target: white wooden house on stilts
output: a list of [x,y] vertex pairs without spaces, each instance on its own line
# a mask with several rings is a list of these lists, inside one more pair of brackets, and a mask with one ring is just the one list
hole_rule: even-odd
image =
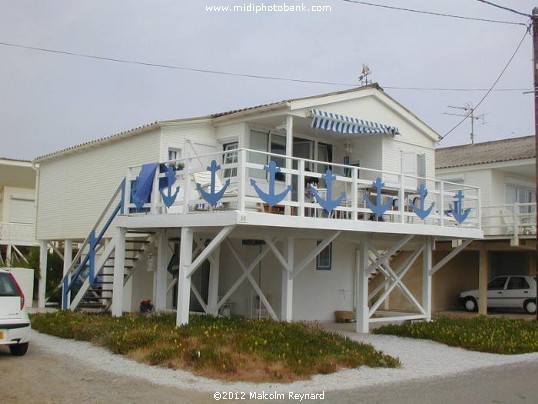
[[[177,310],[177,325],[187,324],[190,312],[286,320],[331,320],[338,310],[355,312],[357,332],[368,332],[371,322],[431,318],[431,287],[433,274],[472,240],[483,237],[480,222],[480,193],[479,188],[438,181],[434,177],[434,147],[439,135],[374,84],[356,89],[282,102],[198,118],[162,122],[36,159],[40,172],[37,233],[40,240],[64,243],[66,260],[62,307],[73,310],[86,300],[101,303],[119,317],[125,311],[138,311],[140,301],[151,299],[156,311]],[[391,293],[400,293],[413,304],[414,310],[405,313],[391,311],[388,303]],[[454,249],[439,263],[432,260],[436,240],[454,240]],[[422,270],[420,293],[406,285],[405,276],[413,268]]]

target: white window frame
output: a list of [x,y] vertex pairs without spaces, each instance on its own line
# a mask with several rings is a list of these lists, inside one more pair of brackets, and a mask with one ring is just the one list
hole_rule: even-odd
[[[230,164],[237,164],[238,160],[238,155],[237,151],[234,154],[233,150],[237,150],[239,148],[239,143],[237,140],[229,142],[223,144],[223,151],[228,153],[223,153],[223,164],[227,165]],[[228,178],[237,177],[237,167],[232,168],[224,168],[224,178]]]
[[[332,256],[333,258],[332,249],[332,243],[330,243],[317,255],[316,260],[316,270],[319,271],[331,271],[332,269]],[[323,260],[328,260],[328,265],[324,263],[323,264]],[[323,241],[317,241],[317,245],[318,245]],[[327,255],[327,257],[324,256]]]
[[168,147],[168,154],[167,152],[168,161],[179,160],[183,157],[183,151],[181,148],[173,147]]

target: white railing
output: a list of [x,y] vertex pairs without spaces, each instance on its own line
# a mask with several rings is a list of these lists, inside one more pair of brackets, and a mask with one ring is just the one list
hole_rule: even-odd
[[[163,189],[166,195],[175,193],[177,186],[179,190],[173,206],[166,208],[159,190],[159,181],[153,181],[153,192],[140,210],[126,196],[126,214],[132,215],[149,214],[192,214],[207,211],[225,210],[254,211],[280,213],[291,216],[349,220],[374,220],[378,221],[480,229],[480,188],[398,173],[297,158],[245,149],[239,149],[164,162],[165,166],[182,163],[183,169],[175,172],[176,181],[170,189]],[[209,178],[208,169],[213,159],[221,166],[216,175],[216,191],[220,190],[227,180],[231,181],[223,197],[216,206],[211,207],[203,198],[196,186]],[[334,200],[343,195],[339,204],[329,213],[325,211],[317,199],[311,196],[310,182],[312,178],[316,178],[319,198]],[[256,191],[254,184],[265,193],[269,193],[272,186],[274,194],[283,193],[289,186],[291,190],[275,207],[269,208]],[[142,166],[134,166],[127,169],[125,195],[130,195],[133,184],[140,172]],[[271,181],[272,175],[267,172],[267,163],[271,160],[285,164],[287,159],[290,168],[281,167],[276,181]],[[412,207],[413,202],[416,207],[430,213],[421,220]],[[382,205],[389,208],[378,215],[373,213],[372,207]],[[327,179],[325,169],[330,169],[335,177],[331,180]],[[374,183],[378,178],[385,184],[379,190]],[[166,175],[157,171],[156,178],[163,182]],[[422,184],[426,191],[423,202],[419,188]],[[203,189],[210,193],[208,183],[202,183]],[[237,159],[225,158],[231,154],[237,155]],[[229,164],[221,163],[228,160],[238,160]],[[233,175],[229,178],[223,178],[224,174]],[[458,192],[461,200],[457,199]]]
[[517,204],[509,205],[499,205],[485,206],[483,209],[483,214],[482,218],[484,233],[487,236],[513,236],[532,235],[536,236],[536,203],[525,203]]
[[35,224],[10,223],[0,222],[0,240],[5,244],[10,244],[15,245],[20,244],[35,243]]

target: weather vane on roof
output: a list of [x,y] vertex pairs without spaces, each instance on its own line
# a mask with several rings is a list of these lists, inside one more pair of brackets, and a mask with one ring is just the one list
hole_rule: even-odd
[[359,79],[360,85],[368,85],[369,82],[368,77],[372,72],[370,70],[368,66],[369,65],[363,64],[361,75],[360,74]]

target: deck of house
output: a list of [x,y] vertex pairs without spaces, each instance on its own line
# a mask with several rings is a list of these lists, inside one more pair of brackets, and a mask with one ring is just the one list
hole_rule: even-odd
[[[227,156],[230,152],[216,153],[157,164],[150,167],[130,167],[127,172],[123,195],[131,195],[123,206],[121,225],[129,228],[206,227],[237,225],[244,227],[284,228],[302,231],[315,229],[394,234],[414,234],[453,238],[482,238],[481,222],[480,190],[475,187],[360,167],[294,158],[251,150],[241,149],[233,152],[233,158]],[[274,161],[285,162],[287,167],[278,167]],[[220,162],[232,160],[227,165]],[[179,165],[181,170],[174,169]]]

